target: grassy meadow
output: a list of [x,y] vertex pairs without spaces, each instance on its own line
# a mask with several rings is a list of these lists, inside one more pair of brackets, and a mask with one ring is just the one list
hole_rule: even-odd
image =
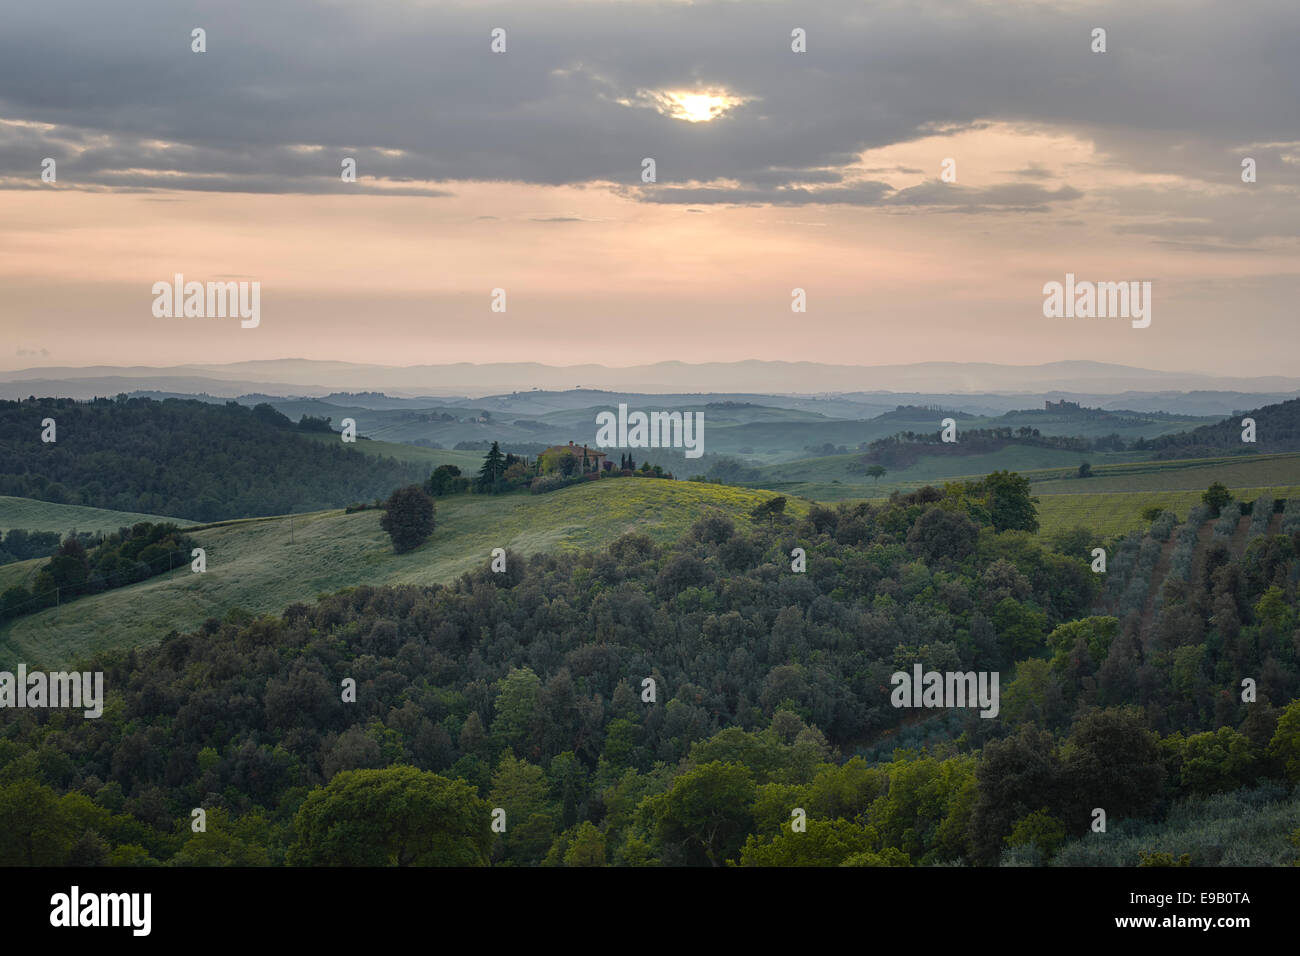
[[143,521],[155,522],[168,521],[184,527],[196,523],[187,519],[55,503],[26,498],[0,496],[0,532],[12,529],[65,533],[71,531],[108,532]]

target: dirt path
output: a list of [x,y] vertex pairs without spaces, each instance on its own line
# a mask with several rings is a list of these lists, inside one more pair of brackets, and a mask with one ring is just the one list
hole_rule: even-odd
[[1251,521],[1251,516],[1248,514],[1241,517],[1232,536],[1230,546],[1232,554],[1236,558],[1240,558],[1244,552]]
[[1208,518],[1199,531],[1195,550],[1191,580],[1199,581],[1204,571],[1205,555],[1208,544],[1213,536],[1213,529],[1216,519]]

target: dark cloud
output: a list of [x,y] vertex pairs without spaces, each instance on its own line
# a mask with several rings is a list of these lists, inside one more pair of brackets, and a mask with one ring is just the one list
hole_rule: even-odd
[[[0,124],[0,184],[19,189],[38,179],[41,157],[59,160],[59,187],[309,193],[448,194],[432,184],[464,180],[559,184],[609,184],[645,202],[935,206],[956,211],[1039,209],[1081,194],[1016,183],[969,190],[928,183],[898,191],[877,182],[852,182],[851,166],[863,150],[1000,122],[1047,125],[1087,135],[1120,168],[1185,177],[1213,187],[1232,183],[1246,154],[1260,164],[1259,193],[1300,187],[1297,147],[1300,7],[1291,0],[1258,0],[1225,25],[1223,5],[1207,0],[1057,6],[928,0],[888,5],[832,0],[821,3],[529,2],[420,5],[145,0],[126,6],[93,0],[47,0],[11,6],[0,35],[0,119],[44,126]],[[650,108],[645,90],[722,87],[745,101],[712,123],[692,125]],[[1261,217],[1207,218],[1206,233],[1241,242]],[[660,188],[638,189],[641,158],[656,158]],[[1015,179],[1043,180],[1049,164],[1027,156]],[[1099,23],[1109,30],[1109,53],[1089,52],[1089,31]],[[791,53],[788,34],[795,24],[807,30],[808,53]],[[359,182],[342,184],[338,166],[345,155],[357,159]],[[507,29],[508,52],[490,53],[489,30]],[[207,30],[207,53],[190,52],[190,29]]]

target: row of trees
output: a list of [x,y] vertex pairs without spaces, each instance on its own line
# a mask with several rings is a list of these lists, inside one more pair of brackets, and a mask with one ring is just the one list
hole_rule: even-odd
[[[29,559],[50,556],[61,544],[61,536],[56,532],[29,531],[24,529],[11,528],[0,537],[0,565]],[[89,537],[88,533],[82,532],[81,537]],[[74,529],[72,535],[78,536]]]
[[74,532],[64,539],[48,562],[37,571],[30,586],[13,585],[0,594],[0,620],[30,613],[86,595],[139,582],[179,567],[188,566],[194,541],[173,524],[141,522],[90,542]]
[[[535,492],[555,490],[594,475],[594,459],[587,458],[586,449],[559,449],[550,454],[539,455],[531,461],[524,457],[502,452],[497,442],[493,441],[476,476],[463,476],[458,466],[447,464],[436,467],[425,484],[426,491],[434,498],[470,492],[497,494],[529,488]],[[638,472],[630,453],[622,456],[619,470],[608,470],[600,473],[608,477],[637,475],[642,477],[673,478],[672,472],[665,472],[661,466],[643,463]]]

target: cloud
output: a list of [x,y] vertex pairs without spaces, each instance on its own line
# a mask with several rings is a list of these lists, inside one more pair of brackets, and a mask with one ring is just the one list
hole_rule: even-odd
[[1069,201],[1083,197],[1083,193],[1069,185],[1050,191],[1032,184],[1002,184],[979,188],[932,182],[897,190],[881,182],[864,182],[848,186],[824,188],[785,187],[765,189],[709,186],[663,187],[652,185],[625,190],[642,201],[656,203],[765,205],[780,206],[824,205],[934,208],[972,212],[999,211],[1045,211],[1049,203]]
[[[647,203],[891,206],[969,211],[1036,211],[1078,195],[1032,187],[1050,176],[1051,163],[1028,156],[1007,184],[953,193],[928,184],[897,190],[861,176],[920,173],[913,162],[865,170],[854,167],[865,151],[1002,122],[1055,127],[1091,140],[1115,168],[1178,178],[1196,192],[1210,192],[1236,177],[1243,154],[1260,163],[1258,190],[1293,208],[1300,180],[1298,61],[1285,38],[1300,30],[1300,9],[1290,0],[1260,0],[1223,31],[1221,6],[1210,0],[1169,0],[1139,5],[1107,0],[1081,10],[1054,3],[994,5],[980,0],[863,5],[855,0],[765,3],[533,0],[491,8],[508,32],[507,53],[489,52],[488,22],[478,4],[308,3],[283,6],[243,0],[199,7],[167,0],[143,0],[126,8],[92,0],[47,0],[12,13],[0,38],[0,188],[34,188],[43,156],[57,159],[61,189],[448,196],[458,181],[595,185]],[[683,122],[641,105],[646,90],[725,90],[736,102],[710,122]],[[636,189],[644,156],[656,158],[660,189]],[[1110,31],[1109,53],[1089,52],[1090,28],[1103,21]],[[808,53],[789,51],[790,23],[807,29]],[[189,31],[198,22],[207,30],[207,53],[191,53]],[[341,183],[338,164],[347,156],[357,159],[358,183]],[[1221,222],[1210,229],[1229,240],[1234,228]],[[1176,206],[1172,191],[1151,194]]]

